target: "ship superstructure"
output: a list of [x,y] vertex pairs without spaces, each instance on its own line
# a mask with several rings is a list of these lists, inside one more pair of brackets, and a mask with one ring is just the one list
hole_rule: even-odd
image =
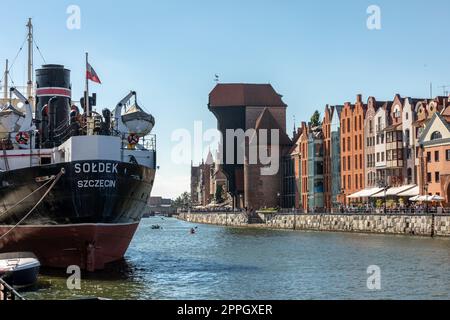
[[121,259],[128,247],[143,215],[153,187],[156,167],[156,137],[150,134],[155,124],[154,118],[141,108],[124,110],[134,97],[137,106],[136,92],[131,91],[112,110],[105,108],[100,114],[94,110],[97,95],[90,96],[87,89],[78,106],[73,103],[70,76],[71,71],[61,65],[47,64],[35,71],[35,87],[28,88],[26,96],[15,88],[10,88],[7,102],[13,98],[21,104],[20,108],[7,103],[0,113],[0,126],[3,130],[0,136],[0,252],[29,251],[37,255],[43,266],[66,268],[72,264],[91,271],[102,269],[107,263]]

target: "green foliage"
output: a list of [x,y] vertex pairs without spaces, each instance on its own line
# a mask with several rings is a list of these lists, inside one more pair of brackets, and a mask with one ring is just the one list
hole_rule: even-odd
[[379,198],[376,202],[376,208],[380,209],[384,207],[384,201],[380,199]]
[[315,112],[311,118],[311,125],[314,127],[320,126],[322,124],[321,121],[321,115],[319,111],[315,111]]
[[190,193],[186,192],[185,192],[173,201],[173,206],[176,208],[188,208],[192,206],[192,202]]
[[216,189],[215,198],[217,204],[223,203],[224,199],[223,198],[223,187],[222,185],[218,185]]

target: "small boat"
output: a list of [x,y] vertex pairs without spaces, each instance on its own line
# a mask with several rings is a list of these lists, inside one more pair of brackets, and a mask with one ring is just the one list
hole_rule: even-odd
[[0,254],[0,278],[1,278],[12,287],[20,288],[24,288],[32,286],[36,283],[39,272],[40,267],[40,263],[36,256],[32,253],[27,253],[12,253]]

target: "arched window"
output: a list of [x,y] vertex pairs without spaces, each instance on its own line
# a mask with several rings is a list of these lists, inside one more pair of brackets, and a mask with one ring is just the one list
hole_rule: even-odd
[[431,137],[431,140],[438,140],[442,139],[442,134],[438,131],[437,131],[433,133]]

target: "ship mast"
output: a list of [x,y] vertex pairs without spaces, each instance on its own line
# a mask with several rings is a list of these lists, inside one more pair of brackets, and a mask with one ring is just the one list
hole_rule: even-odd
[[5,80],[4,87],[4,100],[7,101],[8,97],[8,86],[9,78],[8,80],[9,72],[9,62],[7,58],[6,62],[6,66],[4,76],[4,82]]
[[33,29],[32,20],[30,17],[27,25],[28,31],[27,42],[28,40],[28,66],[27,64],[28,70],[27,92],[27,97],[29,101],[33,101],[33,92],[32,94],[33,86]]

